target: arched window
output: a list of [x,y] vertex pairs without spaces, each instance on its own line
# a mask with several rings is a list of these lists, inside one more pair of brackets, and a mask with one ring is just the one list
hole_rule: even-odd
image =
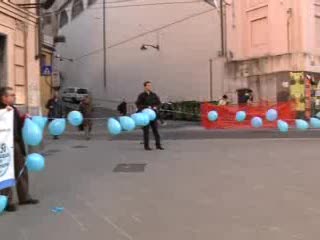
[[97,2],[97,0],[88,0],[88,6],[90,6]]
[[66,25],[68,24],[69,18],[67,13],[66,10],[63,10],[60,15],[59,26],[61,28]]
[[80,13],[84,11],[84,5],[82,0],[74,0],[72,8],[72,19],[73,19],[79,15]]

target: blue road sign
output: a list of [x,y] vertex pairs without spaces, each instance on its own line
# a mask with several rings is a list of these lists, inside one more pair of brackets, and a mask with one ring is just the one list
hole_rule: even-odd
[[42,76],[51,76],[52,74],[52,66],[50,65],[43,65],[41,70]]

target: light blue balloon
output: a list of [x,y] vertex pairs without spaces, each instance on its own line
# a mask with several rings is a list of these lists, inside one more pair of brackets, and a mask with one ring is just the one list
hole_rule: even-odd
[[43,136],[42,131],[38,125],[31,120],[32,119],[27,118],[24,123],[24,125],[22,131],[23,139],[25,143],[26,144],[32,146],[38,146],[41,142],[43,138]]
[[120,134],[122,129],[120,124],[116,119],[112,118],[111,117],[108,121],[107,125],[109,133],[112,135],[116,135]]
[[246,112],[244,111],[238,111],[236,114],[236,121],[241,122],[243,122],[246,118]]
[[310,121],[310,125],[314,128],[320,128],[320,120],[316,118],[311,118]]
[[50,123],[48,129],[49,127],[49,131],[50,135],[55,136],[59,136],[63,134],[66,128],[66,120],[61,118],[59,119],[55,119]]
[[141,112],[147,114],[149,118],[150,121],[154,121],[155,120],[157,116],[155,111],[151,109],[147,108],[148,109],[145,109]]
[[41,130],[45,130],[44,129],[48,121],[48,118],[47,117],[39,116],[33,116],[32,119],[33,122],[38,125],[38,128],[39,126]]
[[78,111],[71,111],[68,115],[67,117],[68,121],[72,126],[76,126],[76,127],[81,125],[83,122],[83,117],[82,113],[81,113]]
[[8,197],[6,196],[0,195],[0,214],[2,214],[7,206],[8,202]]
[[287,133],[289,128],[289,126],[287,122],[280,120],[279,119],[277,123],[279,131],[283,133]]
[[266,114],[266,119],[271,122],[272,122],[278,119],[278,114],[277,110],[273,109],[269,109]]
[[254,128],[259,128],[263,126],[263,122],[262,118],[258,117],[254,117],[253,119],[252,117],[251,124]]
[[308,129],[309,127],[308,121],[307,123],[305,120],[298,119],[294,122],[296,122],[296,126],[298,130],[304,131]]
[[146,126],[150,124],[150,119],[148,115],[149,114],[143,113],[141,113],[142,115],[143,120],[142,125],[142,126]]
[[215,122],[218,118],[218,113],[215,111],[210,111],[208,114],[208,119],[213,122],[214,120]]
[[134,113],[136,114],[132,114],[131,117],[134,121],[136,126],[143,126],[144,124],[144,120],[145,122],[144,117],[144,115],[140,113]]
[[120,122],[120,124],[123,130],[128,131],[133,131],[135,128],[135,122],[132,118],[125,116],[119,118]]
[[28,155],[26,159],[26,166],[28,170],[28,171],[33,172],[40,172],[44,170],[45,166],[45,158],[41,155],[37,153],[33,153],[29,155]]

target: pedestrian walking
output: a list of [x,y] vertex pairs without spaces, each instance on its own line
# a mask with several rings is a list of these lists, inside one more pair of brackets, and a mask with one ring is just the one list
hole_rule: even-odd
[[127,114],[127,103],[125,99],[123,99],[121,103],[118,105],[117,109],[121,116],[126,116]]
[[[139,95],[136,104],[139,113],[140,112],[146,108],[150,108],[154,110],[158,117],[158,108],[160,107],[161,103],[161,102],[158,96],[153,92],[152,91],[152,85],[150,81],[148,81],[144,83],[144,92]],[[149,128],[151,127],[156,143],[156,149],[163,150],[165,149],[161,146],[160,134],[159,136],[158,127],[158,121],[157,117],[155,120],[151,121],[150,122],[147,126],[143,127],[143,131],[144,145],[145,150],[148,151],[153,150],[150,148],[149,139]]]
[[[64,108],[63,103],[59,96],[59,94],[56,90],[53,94],[52,98],[47,101],[46,107],[48,110],[48,117],[49,121],[53,121],[51,120],[58,118],[63,118],[64,116]],[[54,136],[54,139],[58,139],[58,136]]]
[[[6,87],[0,87],[0,109],[6,109],[9,111],[14,111],[14,121],[13,125],[14,127],[13,131],[14,137],[14,168],[16,180],[16,186],[19,203],[19,205],[29,205],[38,204],[39,201],[30,197],[29,193],[29,186],[28,171],[25,165],[25,161],[26,153],[25,146],[23,140],[22,133],[23,123],[24,117],[22,117],[17,109],[13,106],[15,102],[15,94],[12,88]],[[17,208],[13,201],[13,192],[12,188],[7,188],[0,191],[0,195],[8,196],[8,204],[5,210],[9,212],[13,212],[17,210]]]
[[84,120],[82,125],[85,132],[85,136],[87,140],[90,140],[91,136],[92,126],[93,108],[92,99],[88,96],[87,96],[81,101],[80,106],[80,108],[79,109],[83,116]]

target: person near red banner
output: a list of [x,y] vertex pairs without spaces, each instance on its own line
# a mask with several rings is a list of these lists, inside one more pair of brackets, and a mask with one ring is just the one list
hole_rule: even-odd
[[228,103],[228,96],[227,95],[223,95],[223,97],[219,100],[218,104],[219,106],[223,106],[228,105],[229,101]]
[[[25,166],[25,162],[26,152],[24,142],[23,143],[22,131],[24,119],[30,115],[21,116],[18,110],[14,107],[15,99],[15,94],[12,88],[8,87],[0,87],[0,109],[6,109],[14,112],[13,135],[14,133],[14,157],[15,177],[20,177],[16,181],[16,185],[18,196],[19,201],[19,205],[31,205],[38,204],[39,201],[30,197],[29,193],[29,187],[28,172]],[[0,191],[0,195],[8,196],[8,204],[5,210],[9,212],[13,212],[17,210],[16,206],[13,202],[13,193],[12,188],[7,188]]]

